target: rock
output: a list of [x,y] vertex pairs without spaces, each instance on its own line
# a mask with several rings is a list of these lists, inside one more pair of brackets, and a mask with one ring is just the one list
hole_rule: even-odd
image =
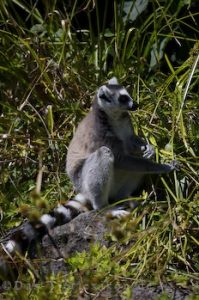
[[[94,212],[87,212],[81,214],[71,221],[65,225],[59,226],[53,229],[50,234],[62,255],[65,258],[76,252],[80,252],[84,250],[88,250],[90,246],[90,242],[94,242],[98,241],[105,245],[107,243],[103,237],[106,230],[105,224],[107,219],[98,213]],[[48,235],[45,235],[42,241],[42,248],[45,253],[45,257],[50,258],[59,258],[60,254],[57,250],[52,244],[52,242]]]
[[180,289],[173,286],[166,285],[160,286],[142,286],[138,285],[132,289],[132,300],[141,300],[145,299],[150,300],[160,299],[160,298],[161,297],[165,297],[161,299],[170,299],[181,300],[188,299],[187,296],[189,295],[189,291],[187,290]]
[[106,218],[102,215],[93,211],[89,212],[83,213],[78,216],[69,223],[57,227],[53,229],[50,233],[50,238],[48,235],[44,236],[41,246],[42,256],[42,269],[45,274],[53,273],[55,274],[61,271],[66,273],[67,269],[67,266],[64,259],[71,256],[77,252],[88,251],[90,247],[91,242],[99,242],[103,245],[109,246],[108,245],[104,238],[104,234],[107,230],[106,225]]

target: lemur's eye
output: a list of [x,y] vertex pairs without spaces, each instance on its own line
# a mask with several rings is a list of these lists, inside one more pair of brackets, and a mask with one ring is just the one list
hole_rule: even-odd
[[104,100],[105,100],[105,101],[110,103],[111,101],[111,99],[106,96],[104,92],[103,94],[100,95],[100,98]]
[[125,95],[120,95],[119,100],[120,103],[124,104],[128,103],[130,99],[129,100],[129,96]]

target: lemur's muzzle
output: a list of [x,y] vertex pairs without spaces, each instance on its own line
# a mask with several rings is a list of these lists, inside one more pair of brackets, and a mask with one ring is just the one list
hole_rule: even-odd
[[133,111],[137,110],[138,106],[138,104],[137,103],[134,103],[130,106],[132,107],[129,107],[130,112],[131,111]]

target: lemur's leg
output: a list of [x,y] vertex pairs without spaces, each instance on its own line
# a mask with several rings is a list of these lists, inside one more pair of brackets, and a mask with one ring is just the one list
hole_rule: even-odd
[[[114,185],[114,156],[112,152],[108,147],[103,146],[97,150],[88,157],[84,163],[81,175],[82,180],[81,185],[81,189],[80,193],[90,202],[94,210],[101,209],[109,204],[109,199],[111,191]],[[122,217],[130,213],[125,210],[119,207],[114,208],[107,211],[114,217]],[[115,198],[116,201],[120,199]]]
[[[103,146],[97,150],[89,155],[85,160],[81,169],[79,172],[78,179],[74,184],[79,193],[74,197],[75,198],[64,205],[60,205],[54,209],[53,214],[47,214],[43,216],[41,221],[48,227],[52,228],[58,224],[63,224],[68,222],[71,220],[81,212],[85,211],[87,204],[90,204],[94,210],[99,209],[103,207],[108,205],[108,198],[110,190],[111,183],[113,175],[113,169],[114,157],[110,149],[104,146]],[[50,224],[54,222],[54,224]]]
[[85,161],[82,169],[81,178],[81,188],[80,193],[89,201],[92,206],[94,210],[99,209],[107,205],[108,205],[108,201],[110,190],[111,184],[113,179],[114,157],[112,151],[107,147],[103,146],[91,154],[89,156]]

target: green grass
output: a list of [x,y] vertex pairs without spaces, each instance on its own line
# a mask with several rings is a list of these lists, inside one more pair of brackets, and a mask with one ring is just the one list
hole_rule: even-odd
[[[112,1],[111,10],[106,1],[104,9],[105,13],[101,14],[99,1],[83,1],[82,5],[76,0],[72,7],[53,1],[49,4],[31,6],[27,1],[3,1],[0,5],[0,171],[0,206],[1,220],[0,229],[2,233],[9,228],[21,223],[20,207],[26,204],[33,208],[38,207],[38,198],[46,200],[48,210],[59,202],[70,198],[73,194],[71,184],[65,174],[65,158],[68,144],[78,123],[89,109],[96,88],[113,75],[117,76],[122,83],[127,86],[134,99],[139,103],[139,110],[132,115],[136,133],[142,135],[151,143],[157,146],[156,159],[162,161],[178,160],[181,165],[180,171],[161,179],[157,186],[139,197],[147,199],[144,205],[133,211],[130,219],[124,221],[122,225],[117,221],[113,222],[112,233],[109,238],[115,242],[110,249],[93,247],[90,253],[78,254],[69,260],[71,271],[68,275],[60,275],[49,279],[55,284],[49,288],[50,295],[59,294],[66,280],[78,286],[77,293],[80,293],[82,285],[88,286],[94,294],[105,286],[119,285],[127,288],[134,282],[152,282],[173,281],[182,286],[197,287],[199,269],[198,244],[199,206],[198,173],[199,137],[198,128],[199,98],[198,94],[199,72],[198,63],[199,57],[198,26],[197,22],[198,12],[194,11],[194,1],[190,1],[190,7],[183,1],[174,4],[173,1],[152,1],[149,5],[134,21],[130,21],[132,6],[126,19],[122,18],[125,1]],[[81,11],[84,11],[88,26],[76,27]],[[40,296],[47,289],[41,284],[33,290]],[[17,298],[21,292],[26,297],[30,291],[13,292]],[[94,284],[90,275],[94,269],[96,273]],[[30,272],[30,282],[34,282],[34,275]],[[108,22],[108,14],[112,14],[112,20]],[[73,293],[69,287],[64,293]],[[169,42],[174,51],[169,52]],[[82,277],[79,281],[79,271]],[[39,180],[38,174],[43,175]]]

